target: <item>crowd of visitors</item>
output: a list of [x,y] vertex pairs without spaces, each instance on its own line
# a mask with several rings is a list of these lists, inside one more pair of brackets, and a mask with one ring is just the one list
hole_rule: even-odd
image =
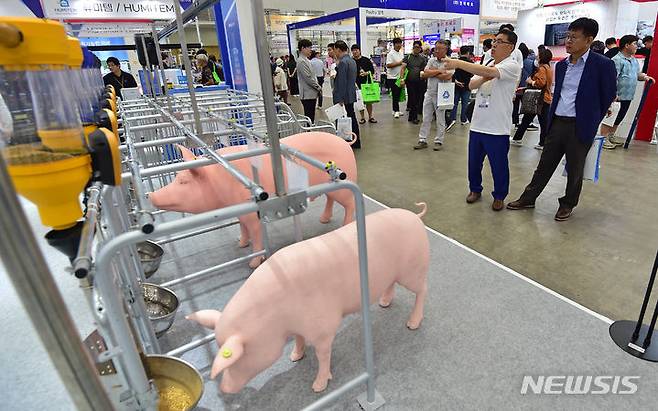
[[[385,70],[385,87],[390,93],[393,119],[405,116],[399,104],[406,100],[407,121],[420,126],[414,150],[427,149],[432,122],[436,121],[436,132],[432,147],[434,151],[442,151],[446,135],[457,123],[457,115],[462,126],[469,126],[468,165],[469,192],[465,202],[474,203],[482,198],[482,171],[484,159],[488,158],[494,182],[492,209],[498,212],[504,208],[510,181],[508,158],[509,145],[521,146],[527,131],[539,130],[539,139],[535,147],[543,152],[530,182],[518,199],[507,204],[509,210],[532,208],[562,159],[566,155],[567,181],[565,195],[560,198],[555,220],[564,221],[570,217],[580,198],[586,157],[598,132],[606,138],[603,148],[613,149],[624,142],[614,134],[624,119],[635,95],[637,81],[655,81],[646,73],[653,40],[650,35],[642,39],[643,48],[638,48],[639,37],[632,35],[598,41],[598,22],[589,18],[580,18],[570,23],[566,39],[566,58],[555,59],[551,50],[541,45],[535,51],[519,41],[512,25],[504,23],[495,38],[484,40],[482,56],[475,58],[472,47],[462,45],[457,56],[452,56],[450,41],[438,41],[431,46],[415,40],[410,54],[405,55],[401,38],[394,38],[381,67]],[[349,54],[347,45],[342,39],[329,45],[324,63],[308,39],[298,41],[298,61],[292,55],[277,60],[274,76],[275,88],[285,102],[289,90],[294,95],[298,93],[306,116],[315,122],[315,109],[323,107],[322,84],[329,77],[333,103],[342,105],[351,121],[356,141],[352,147],[360,148],[359,127],[367,122],[375,123],[371,101],[355,111],[360,89],[376,77],[372,60],[364,56],[358,44],[351,45]],[[613,101],[620,106],[612,126],[601,124],[604,118],[612,113]],[[447,105],[440,99],[447,91],[452,98]],[[638,54],[646,57],[643,68],[636,58]],[[287,73],[289,80],[288,89],[283,78]]]

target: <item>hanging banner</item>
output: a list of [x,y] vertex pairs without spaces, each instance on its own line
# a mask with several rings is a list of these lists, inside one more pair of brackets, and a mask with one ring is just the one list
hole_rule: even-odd
[[484,17],[491,17],[507,19],[516,19],[518,11],[538,6],[537,5],[537,0],[490,0],[482,2],[480,15]]
[[[136,22],[132,23],[113,24],[101,23],[66,23],[67,32],[76,37],[121,37],[132,36],[138,33],[150,32],[152,23],[143,23]],[[156,24],[156,30],[160,30],[163,26],[163,22]]]
[[[176,16],[173,2],[169,0],[41,0],[45,17],[55,19],[96,20],[100,19],[123,20],[173,20]],[[188,8],[192,0],[181,0],[182,9]]]

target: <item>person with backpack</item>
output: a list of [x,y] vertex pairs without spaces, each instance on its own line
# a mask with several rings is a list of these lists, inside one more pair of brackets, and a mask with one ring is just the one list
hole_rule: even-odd
[[[536,72],[530,77],[526,79],[527,88],[538,89],[542,91],[540,107],[537,114],[539,118],[540,126],[540,137],[539,142],[534,148],[542,151],[548,130],[547,122],[548,116],[548,111],[552,102],[552,96],[551,89],[553,81],[553,73],[550,66],[550,62],[553,56],[549,49],[544,48],[539,55],[539,66]],[[524,114],[521,122],[516,131],[512,141],[513,145],[522,145],[522,141],[525,131],[527,130],[536,114]]]
[[[518,127],[519,121],[519,110],[524,88],[526,84],[526,80],[534,73],[534,66],[535,56],[530,51],[525,43],[519,43],[518,49],[521,53],[523,65],[522,71],[514,101],[512,116],[512,121],[515,127]],[[536,130],[537,128],[531,125],[529,127],[530,130]]]

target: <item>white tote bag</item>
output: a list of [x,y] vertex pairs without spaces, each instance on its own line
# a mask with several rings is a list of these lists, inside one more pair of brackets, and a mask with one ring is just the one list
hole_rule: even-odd
[[347,117],[347,113],[345,108],[343,105],[339,104],[334,104],[325,110],[326,116],[327,114],[328,121],[332,122],[344,117]]
[[347,141],[351,141],[353,139],[352,120],[350,117],[345,117],[337,119],[337,135]]
[[618,102],[613,102],[608,110],[612,111],[610,116],[605,116],[602,121],[602,124],[606,125],[610,127],[613,127],[618,114],[620,109],[620,103]]
[[437,103],[437,108],[442,109],[452,109],[454,104],[454,83],[450,82],[441,82],[438,84]]
[[[603,136],[596,136],[588,153],[585,161],[583,179],[592,181],[596,183],[600,177],[599,173],[600,169],[600,160],[603,144],[605,140]],[[567,177],[566,158],[563,158],[562,162],[565,167],[562,175]]]
[[356,89],[356,95],[357,99],[355,103],[354,104],[354,110],[357,112],[364,110],[366,108],[362,97],[361,90]]

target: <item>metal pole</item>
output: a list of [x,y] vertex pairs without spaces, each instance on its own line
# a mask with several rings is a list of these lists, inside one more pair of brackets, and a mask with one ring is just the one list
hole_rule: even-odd
[[285,190],[281,152],[278,136],[277,116],[271,80],[271,74],[267,38],[264,27],[264,20],[263,22],[264,10],[262,0],[252,0],[252,12],[253,24],[260,76],[262,92],[265,109],[265,115],[267,126],[267,131],[272,160],[272,169],[277,197],[285,195]]
[[77,255],[73,262],[73,271],[78,279],[86,276],[91,267],[92,262],[91,258],[93,242],[99,208],[99,200],[102,183],[96,182],[89,188],[89,195],[86,206],[85,220],[83,226]]
[[195,24],[198,41],[201,45],[203,48],[203,43],[201,37],[199,24],[198,17],[196,17],[195,20]]
[[181,45],[182,57],[185,67],[188,88],[192,107],[194,112],[195,130],[197,135],[202,135],[203,132],[201,122],[200,115],[197,104],[196,95],[194,88],[191,67],[191,63],[189,58],[186,38],[181,11],[180,0],[174,0],[174,5],[176,16],[177,29],[179,34],[179,41]]
[[[142,66],[144,73],[145,82],[147,86],[147,90],[150,96],[154,97],[155,93],[153,89],[153,84],[151,76],[150,71],[146,66]],[[140,41],[141,41],[147,64],[148,67],[149,61],[147,49],[145,41],[144,36],[140,36]]]
[[633,334],[631,340],[632,343],[635,343],[639,337],[639,335],[643,322],[647,307],[649,303],[652,292],[654,285],[655,278],[658,271],[658,252],[655,258],[645,296],[642,305],[638,320]]
[[152,34],[154,41],[161,75],[163,84],[163,92],[167,100],[168,107],[169,111],[172,111],[171,104],[171,99],[168,92],[165,72],[159,42],[159,40],[157,36],[157,32],[155,28],[155,24],[152,24]]
[[0,155],[0,234],[0,254],[8,275],[19,297],[55,367],[77,408],[81,410],[113,410],[112,405],[101,383],[95,366],[81,341],[76,327],[72,320],[50,272],[19,203],[5,165],[4,159]]

